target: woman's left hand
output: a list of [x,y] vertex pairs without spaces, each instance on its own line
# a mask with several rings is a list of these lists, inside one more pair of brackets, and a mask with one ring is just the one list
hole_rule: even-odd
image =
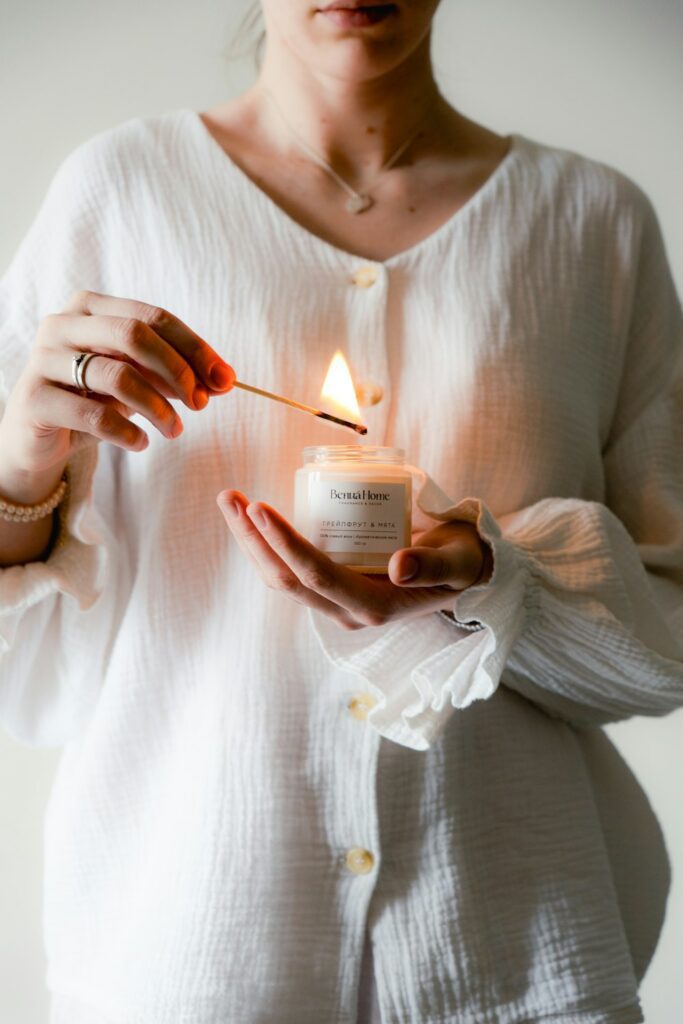
[[416,545],[396,552],[391,556],[387,575],[364,575],[334,562],[304,538],[275,510],[259,501],[251,503],[238,491],[226,490],[217,495],[217,503],[242,550],[260,572],[265,584],[303,604],[325,613],[347,630],[382,625],[397,619],[412,618],[439,610],[456,594],[474,583],[485,583],[492,575],[492,551],[480,538],[473,524],[459,521],[441,524],[418,537]]

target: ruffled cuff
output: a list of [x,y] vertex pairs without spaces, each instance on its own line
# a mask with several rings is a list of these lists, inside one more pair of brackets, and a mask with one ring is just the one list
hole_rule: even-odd
[[474,524],[482,540],[490,546],[493,554],[493,572],[488,582],[466,588],[451,600],[449,609],[464,626],[480,624],[481,630],[461,629],[438,614],[348,632],[325,615],[311,609],[309,613],[315,635],[328,658],[334,665],[359,676],[377,701],[366,719],[382,736],[417,750],[427,750],[442,733],[455,709],[465,708],[474,701],[489,698],[496,690],[510,652],[524,628],[530,610],[534,603],[530,568],[526,554],[504,536],[492,513],[482,501],[468,496],[455,505],[424,471],[411,467],[415,486],[416,524],[426,529],[435,522],[458,520]]
[[59,509],[59,530],[46,560],[0,568],[0,655],[7,651],[13,643],[20,620],[30,608],[54,593],[60,592],[73,598],[82,611],[90,608],[102,592],[107,574],[108,559],[106,526],[93,504],[93,479],[97,465],[99,446],[93,437],[85,437],[81,446],[69,459],[69,486],[67,494]]

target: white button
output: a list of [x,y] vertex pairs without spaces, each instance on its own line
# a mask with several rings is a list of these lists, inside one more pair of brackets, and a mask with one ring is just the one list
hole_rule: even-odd
[[379,276],[379,272],[377,268],[369,264],[358,267],[351,276],[351,279],[355,285],[361,288],[367,288],[373,285]]
[[358,847],[350,848],[346,855],[346,866],[355,874],[365,874],[372,870],[374,863],[374,858],[371,852],[365,849]]
[[352,697],[347,706],[351,713],[355,717],[360,720],[366,719],[369,710],[376,704],[376,700],[371,694],[365,693],[358,693]]

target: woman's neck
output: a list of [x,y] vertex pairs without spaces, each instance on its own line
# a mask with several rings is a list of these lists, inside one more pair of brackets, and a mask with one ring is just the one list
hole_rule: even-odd
[[269,43],[259,78],[250,91],[268,125],[268,133],[285,149],[297,145],[275,110],[270,109],[265,92],[270,92],[282,116],[301,138],[341,174],[357,179],[365,179],[378,172],[391,156],[410,135],[418,130],[428,114],[442,103],[433,74],[429,49],[429,39],[425,38],[409,59],[393,71],[367,82],[350,82],[323,75],[306,66],[280,42]]

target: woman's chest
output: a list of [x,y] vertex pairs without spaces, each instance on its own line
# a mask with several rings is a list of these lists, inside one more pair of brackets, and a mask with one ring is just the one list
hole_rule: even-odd
[[415,153],[375,175],[366,175],[365,185],[356,181],[358,192],[348,182],[299,151],[274,161],[270,147],[261,147],[253,134],[221,108],[200,115],[204,126],[219,148],[226,153],[223,171],[243,176],[242,184],[255,205],[265,209],[271,204],[274,215],[284,214],[301,229],[343,252],[363,254],[362,259],[385,261],[416,246],[448,223],[496,174],[512,149],[512,137],[503,137],[487,131],[465,132],[460,123],[443,132],[436,152],[415,160]]
[[[360,259],[298,233],[274,232],[264,239],[265,224],[253,223],[250,237],[238,211],[222,246],[215,245],[216,229],[190,222],[167,237],[169,260],[165,266],[144,265],[136,255],[122,266],[112,290],[167,307],[201,335],[234,366],[239,380],[316,407],[334,352],[344,353],[356,384],[377,400],[361,409],[369,443],[405,447],[409,460],[424,467],[450,494],[475,493],[508,511],[533,495],[568,494],[597,497],[600,486],[600,453],[609,428],[621,355],[619,339],[614,337],[596,261],[563,251],[537,258],[523,236],[505,244],[494,238],[485,246],[476,231],[443,239],[408,259],[383,262]],[[237,392],[214,398],[205,414],[190,414],[182,442],[172,449],[173,458],[190,453],[203,474],[215,464],[223,475],[219,486],[255,486],[266,500],[285,497],[304,445],[356,443],[354,435],[261,397]],[[171,457],[171,449],[153,445],[148,458]]]

